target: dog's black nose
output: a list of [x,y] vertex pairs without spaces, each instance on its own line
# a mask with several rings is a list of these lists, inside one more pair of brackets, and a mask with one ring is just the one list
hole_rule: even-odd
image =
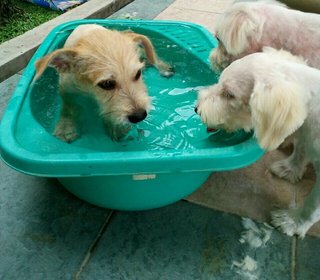
[[194,107],[196,108],[194,110],[196,114],[198,111],[198,107]]
[[145,119],[147,115],[147,112],[144,110],[139,110],[128,116],[128,120],[132,123],[137,123]]

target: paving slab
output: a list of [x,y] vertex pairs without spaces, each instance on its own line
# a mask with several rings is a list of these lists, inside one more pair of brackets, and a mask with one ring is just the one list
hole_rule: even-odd
[[8,102],[19,80],[21,76],[22,75],[16,74],[9,78],[4,82],[0,83],[0,123],[4,112]]
[[159,1],[141,0],[136,0],[124,7],[118,11],[112,14],[109,18],[119,18],[142,19],[152,19],[154,18],[171,4],[175,2],[175,0],[163,0]]
[[319,252],[320,250],[320,242],[318,238],[312,237],[307,236],[304,240],[298,240],[296,253],[297,257],[296,264],[296,270],[297,280],[319,280],[320,268]]
[[[270,230],[270,238],[264,246],[253,248],[248,243],[239,241],[244,230],[241,218],[202,207],[185,202],[180,202],[160,209],[140,212],[117,212],[101,240],[93,257],[85,268],[79,279],[142,279],[146,280],[161,279],[179,280],[210,279],[222,280],[243,279],[291,279],[291,239],[274,230]],[[256,266],[248,270],[240,266],[246,257],[256,262]],[[256,225],[260,227],[269,229],[263,225]]]
[[215,25],[214,23],[217,17],[228,7],[233,3],[233,0],[206,0],[202,1],[198,0],[197,1],[185,0],[177,0],[170,6],[155,18],[163,20],[167,19],[178,20],[196,23],[201,25],[205,27],[214,34],[215,32]]
[[83,202],[70,194],[55,180],[28,176],[17,173],[0,162],[0,176],[1,180],[0,189],[0,222],[1,226],[0,235],[0,279],[30,279],[34,280],[53,279],[70,279],[78,271],[83,260],[86,256],[88,249],[95,239],[108,216],[109,210],[98,208]]

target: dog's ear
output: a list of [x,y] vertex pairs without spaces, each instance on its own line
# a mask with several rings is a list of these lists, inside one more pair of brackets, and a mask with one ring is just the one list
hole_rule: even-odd
[[38,60],[35,65],[36,67],[36,74],[35,79],[38,79],[40,77],[47,67],[53,67],[57,69],[57,71],[61,73],[66,72],[70,72],[73,68],[75,63],[75,59],[78,54],[77,52],[71,49],[59,49],[44,57]]
[[244,9],[232,9],[221,16],[219,20],[216,25],[216,34],[219,40],[224,46],[227,52],[232,55],[238,55],[242,53],[249,46],[250,42],[255,42],[259,40],[262,34],[262,30],[263,23],[260,18],[256,15]]
[[273,79],[272,81],[256,81],[251,97],[250,102],[252,122],[256,137],[260,146],[266,150],[275,150],[284,140],[301,126],[307,116],[307,110],[303,98],[307,93],[301,86],[296,83],[277,79]]
[[126,32],[125,35],[129,37],[135,42],[143,47],[145,51],[146,55],[147,58],[150,63],[154,65],[157,61],[157,57],[153,46],[150,40],[146,36],[139,34],[131,32]]
[[149,38],[143,35],[131,32],[126,32],[125,35],[130,37],[133,41],[140,45],[144,48],[147,60],[159,70],[160,74],[166,77],[171,77],[174,73],[174,69],[167,63],[163,61],[158,58],[152,43],[149,39]]

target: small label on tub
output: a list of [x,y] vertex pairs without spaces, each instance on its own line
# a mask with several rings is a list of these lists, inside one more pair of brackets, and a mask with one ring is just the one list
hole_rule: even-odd
[[133,180],[152,180],[156,178],[156,174],[135,174],[137,175],[133,175]]

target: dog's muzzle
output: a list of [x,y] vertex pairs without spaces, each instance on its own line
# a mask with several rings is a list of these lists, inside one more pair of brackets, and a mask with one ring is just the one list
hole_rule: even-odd
[[[207,132],[210,133],[216,132],[218,129],[209,127],[207,127]],[[198,114],[198,107],[197,105],[194,109],[195,113]]]

